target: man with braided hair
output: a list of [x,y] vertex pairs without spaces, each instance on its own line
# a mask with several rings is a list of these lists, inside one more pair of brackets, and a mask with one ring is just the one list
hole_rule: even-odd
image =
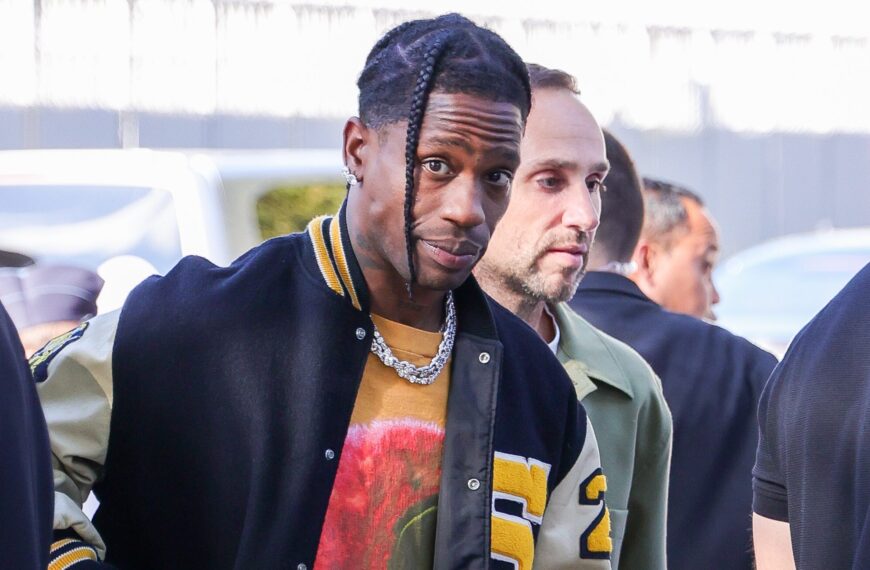
[[[95,318],[36,354],[31,363],[49,423],[55,467],[57,549],[71,560],[76,552],[125,568],[533,568],[609,568],[610,538],[597,443],[567,376],[533,331],[485,296],[470,276],[507,204],[531,97],[527,69],[502,38],[456,14],[406,23],[386,34],[372,49],[358,83],[360,116],[346,122],[343,149],[349,195],[336,216],[313,219],[306,232],[269,240],[224,269],[198,258],[185,258],[165,277],[152,277],[133,291],[121,311]],[[92,487],[102,504],[92,523],[81,514],[80,503]]]

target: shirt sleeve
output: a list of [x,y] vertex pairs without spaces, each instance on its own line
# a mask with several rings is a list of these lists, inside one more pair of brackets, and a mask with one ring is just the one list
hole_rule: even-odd
[[651,570],[663,570],[667,568],[665,531],[666,527],[668,490],[672,442],[672,417],[664,398],[659,378],[647,366],[648,382],[655,387],[651,392],[651,396],[639,413],[637,429],[638,436],[633,477],[628,500],[629,513],[620,556],[620,566],[627,568],[647,568]]
[[545,511],[535,550],[534,567],[551,570],[570,569],[588,569],[603,570],[611,568],[610,559],[612,544],[610,533],[610,516],[605,503],[606,479],[602,471],[598,446],[591,423],[586,417],[586,437],[581,451],[571,469],[553,491]]
[[779,374],[780,368],[777,368],[765,386],[759,402],[758,412],[759,438],[755,465],[753,469],[753,511],[757,514],[775,520],[788,522],[788,495],[780,458],[777,451],[780,447],[778,440],[780,434],[777,410],[777,396],[780,379]]
[[[120,311],[115,311],[94,318],[73,331],[52,341],[32,357],[30,361],[48,427],[51,448],[55,499],[54,518],[55,540],[52,551],[67,552],[75,549],[92,560],[93,553],[85,552],[89,548],[97,553],[101,560],[105,555],[105,545],[97,530],[82,510],[83,503],[102,473],[108,446],[112,400],[112,351]],[[80,539],[88,544],[75,544]]]

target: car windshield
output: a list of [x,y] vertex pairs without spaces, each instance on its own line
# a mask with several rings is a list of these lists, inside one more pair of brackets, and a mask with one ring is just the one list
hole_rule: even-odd
[[769,325],[781,318],[785,327],[799,327],[808,322],[870,259],[870,248],[842,251],[792,255],[746,267],[742,271],[718,276],[717,284],[722,294],[722,302],[716,309],[721,316],[728,319],[757,318],[763,314]]
[[111,258],[128,255],[144,259],[160,273],[166,272],[181,256],[180,238],[172,195],[164,190],[140,187],[95,186],[0,185],[0,248],[27,254],[41,262],[69,264],[94,269]]

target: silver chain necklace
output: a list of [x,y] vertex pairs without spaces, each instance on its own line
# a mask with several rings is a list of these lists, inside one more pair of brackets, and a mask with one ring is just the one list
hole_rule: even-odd
[[456,315],[452,292],[449,291],[446,296],[445,304],[446,308],[446,317],[445,322],[441,329],[443,335],[436,354],[428,365],[419,367],[405,360],[401,360],[395,356],[375,326],[371,350],[385,365],[394,369],[400,377],[405,379],[414,384],[430,385],[435,381],[450,357],[454,343],[456,328]]

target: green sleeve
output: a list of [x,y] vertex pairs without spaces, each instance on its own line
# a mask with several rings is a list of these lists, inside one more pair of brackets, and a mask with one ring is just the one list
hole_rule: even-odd
[[664,399],[660,381],[649,369],[650,382],[656,386],[638,414],[637,443],[633,478],[629,496],[629,512],[620,559],[620,567],[628,569],[641,568],[652,570],[666,570],[666,528],[668,488],[672,438],[672,420],[670,411]]

